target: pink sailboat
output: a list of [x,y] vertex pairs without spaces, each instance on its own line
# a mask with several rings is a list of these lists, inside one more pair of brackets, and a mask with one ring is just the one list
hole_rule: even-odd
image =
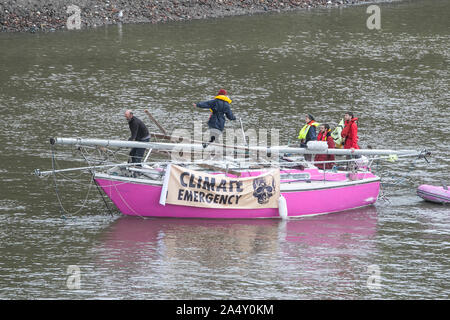
[[[323,174],[317,169],[307,169],[303,170],[290,170],[290,173],[307,173],[311,175],[309,180],[295,181],[281,178],[281,194],[286,204],[286,217],[296,217],[336,212],[370,205],[376,202],[380,189],[380,178],[369,172],[362,172],[357,174],[354,180],[349,180],[345,173],[326,173],[326,177],[323,181]],[[280,208],[252,208],[248,209],[234,208],[210,208],[167,204],[163,205],[159,203],[163,182],[154,180],[126,178],[98,172],[94,178],[106,194],[123,214],[150,217],[202,218],[281,218]],[[254,171],[257,177],[261,172]],[[282,177],[286,171],[280,171]]]
[[[202,145],[191,144],[183,146],[177,143],[138,142],[130,141],[91,139],[57,138],[51,140],[51,144],[104,147],[140,147],[151,149],[143,163],[138,167],[128,163],[119,163],[71,169],[54,170],[43,172],[36,170],[38,176],[79,169],[90,170],[96,183],[110,199],[122,214],[132,216],[153,217],[227,219],[284,218],[300,217],[331,213],[372,205],[377,201],[380,191],[380,178],[370,171],[370,160],[363,165],[352,165],[350,170],[320,170],[304,161],[274,162],[255,168],[250,162],[243,166],[235,161],[220,165],[204,163],[147,162],[149,153],[156,151],[165,151],[187,146],[194,152],[203,150]],[[412,150],[388,150],[362,149],[353,151],[340,149],[295,148],[283,146],[269,148],[272,153],[296,155],[315,154],[355,155],[368,156],[423,156],[425,153]],[[261,151],[259,147],[243,147],[244,151]],[[352,159],[343,161],[356,162]]]

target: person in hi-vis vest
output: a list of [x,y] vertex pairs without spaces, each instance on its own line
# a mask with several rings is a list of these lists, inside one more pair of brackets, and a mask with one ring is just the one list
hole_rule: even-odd
[[[298,138],[300,141],[300,145],[302,148],[306,148],[307,143],[310,141],[316,141],[317,139],[316,128],[320,125],[314,119],[314,118],[311,114],[307,114],[305,118],[306,123],[302,128],[299,133]],[[313,156],[305,154],[305,160],[309,161],[313,158],[311,157]]]

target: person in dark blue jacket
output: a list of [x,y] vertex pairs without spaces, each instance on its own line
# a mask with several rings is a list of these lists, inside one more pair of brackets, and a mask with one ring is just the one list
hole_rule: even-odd
[[[208,126],[210,133],[210,138],[209,143],[214,142],[222,133],[224,129],[225,121],[225,116],[230,120],[236,120],[236,118],[233,114],[230,107],[232,100],[228,98],[226,90],[220,89],[217,96],[213,100],[203,101],[205,102],[194,103],[194,106],[201,108],[209,109],[212,112],[208,121]],[[206,143],[202,145],[206,148]]]

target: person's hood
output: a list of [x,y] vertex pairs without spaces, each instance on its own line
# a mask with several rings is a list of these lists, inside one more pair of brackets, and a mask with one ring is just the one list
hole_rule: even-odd
[[230,105],[232,102],[233,101],[226,96],[224,95],[219,95],[214,98],[217,99],[225,101],[229,103]]

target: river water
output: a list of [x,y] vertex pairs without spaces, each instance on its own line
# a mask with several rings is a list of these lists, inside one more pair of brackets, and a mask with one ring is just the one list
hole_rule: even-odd
[[[87,30],[41,34],[0,34],[0,164],[1,185],[0,204],[0,299],[412,299],[449,299],[450,210],[448,206],[426,203],[415,195],[417,185],[449,183],[449,87],[450,1],[436,0],[381,3],[381,30],[368,30],[366,6],[360,6],[165,24],[110,26]],[[360,118],[360,147],[426,149],[433,151],[428,163],[423,160],[388,163],[374,169],[383,179],[383,196],[375,206],[328,215],[286,221],[270,220],[214,220],[142,219],[109,214],[96,190],[91,191],[83,207],[87,183],[81,177],[77,184],[67,178],[61,194],[64,207],[73,214],[61,214],[51,179],[39,179],[31,174],[35,169],[51,169],[49,136],[127,139],[130,134],[122,112],[128,108],[135,110],[137,116],[146,119],[143,110],[150,107],[154,116],[170,131],[177,128],[192,129],[192,119],[206,120],[208,113],[192,107],[193,102],[211,98],[222,86],[229,91],[234,113],[243,119],[245,128],[278,128],[281,142],[294,141],[307,113],[312,113],[318,121],[335,124],[348,109]],[[78,166],[69,147],[57,153],[60,167]],[[71,270],[79,271],[79,289],[74,289],[69,277]]]

